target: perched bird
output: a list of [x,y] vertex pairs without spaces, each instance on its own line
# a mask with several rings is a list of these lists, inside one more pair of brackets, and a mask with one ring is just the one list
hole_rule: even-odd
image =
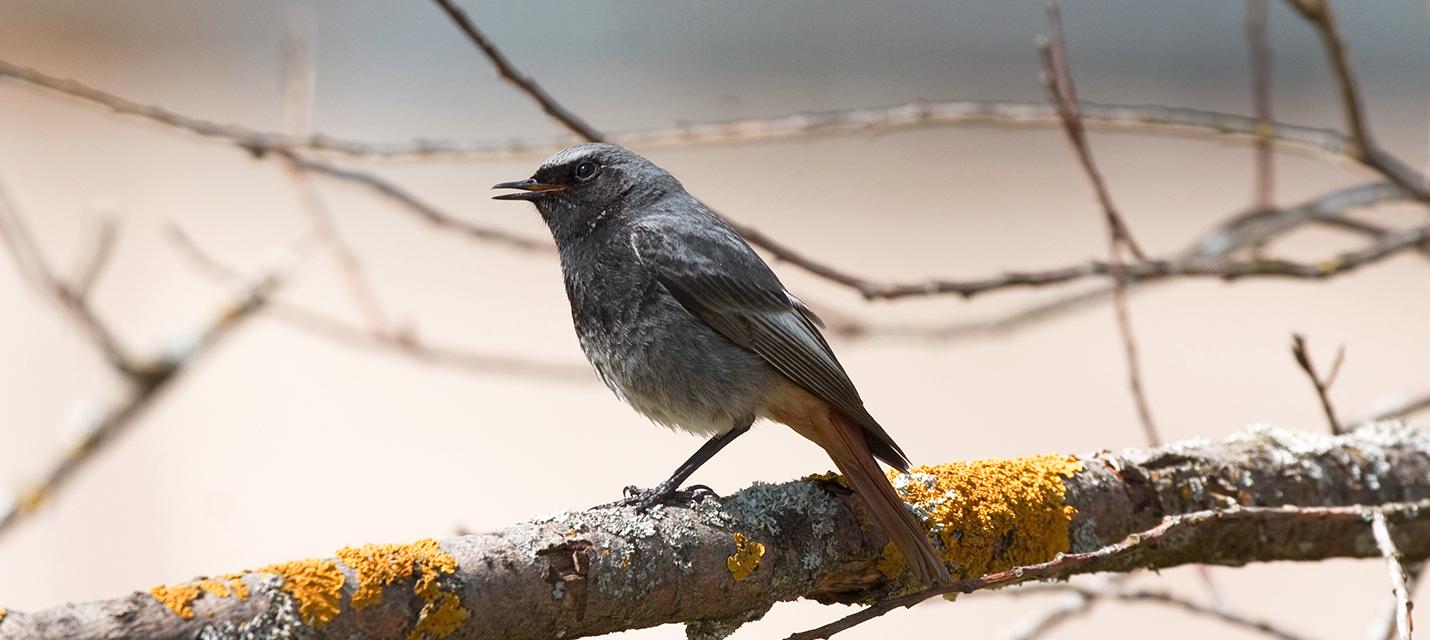
[[652,490],[636,493],[629,501],[646,507],[670,497],[696,469],[763,417],[786,425],[824,449],[923,582],[948,581],[948,572],[930,545],[925,528],[906,507],[876,463],[875,458],[907,473],[907,456],[863,406],[861,398],[819,330],[823,321],[783,286],[773,271],[725,221],[690,195],[676,178],[644,157],[616,145],[595,143],[570,146],[547,159],[529,179],[498,184],[492,188],[520,190],[494,199],[532,201],[555,238],[579,343],[602,380],[617,396],[657,423],[708,437],[708,441],[668,479]]

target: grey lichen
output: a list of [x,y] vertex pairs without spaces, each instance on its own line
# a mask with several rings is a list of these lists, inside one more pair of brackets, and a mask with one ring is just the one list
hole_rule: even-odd
[[687,640],[723,640],[731,635],[740,628],[743,624],[761,619],[773,606],[772,602],[759,608],[751,609],[730,617],[718,619],[705,619],[692,621],[685,623],[685,628]]
[[196,634],[197,640],[299,640],[316,637],[313,631],[301,622],[294,598],[280,588],[283,579],[272,575],[257,576],[258,581],[250,597],[264,600],[268,603],[260,614],[249,620],[238,624],[230,622],[206,626]]

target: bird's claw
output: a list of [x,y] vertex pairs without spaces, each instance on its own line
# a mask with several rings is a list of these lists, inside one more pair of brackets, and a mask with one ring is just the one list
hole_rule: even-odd
[[693,485],[683,490],[679,489],[675,486],[667,483],[662,483],[651,489],[644,489],[634,485],[626,486],[623,490],[624,499],[614,502],[613,506],[634,506],[638,512],[645,512],[658,505],[672,502],[694,504],[708,497],[720,498],[718,494],[706,485]]

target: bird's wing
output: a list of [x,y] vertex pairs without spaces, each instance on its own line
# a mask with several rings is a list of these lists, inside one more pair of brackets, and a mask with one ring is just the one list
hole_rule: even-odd
[[906,456],[863,406],[860,396],[818,329],[823,323],[802,301],[787,292],[770,268],[734,231],[723,225],[639,225],[631,232],[631,243],[639,260],[687,310],[733,342],[756,353],[786,377],[851,418],[867,432],[874,452],[894,467],[907,468]]

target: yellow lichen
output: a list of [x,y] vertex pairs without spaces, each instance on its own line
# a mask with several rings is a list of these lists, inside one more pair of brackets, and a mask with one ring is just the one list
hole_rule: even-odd
[[231,591],[227,584],[221,581],[213,579],[205,579],[195,582],[196,586],[204,593],[217,597],[226,598],[232,595]]
[[419,640],[424,637],[441,638],[451,634],[467,619],[469,613],[461,604],[459,594],[444,591],[439,581],[441,575],[454,573],[458,564],[451,555],[442,550],[435,540],[425,539],[411,544],[365,545],[361,547],[346,547],[337,551],[338,558],[357,573],[358,587],[352,598],[352,607],[357,610],[381,603],[383,588],[416,575],[412,592],[424,602],[415,626],[408,635],[409,640]]
[[175,585],[161,585],[151,588],[150,593],[153,597],[183,619],[192,619],[194,615],[192,604],[194,600],[198,598],[201,592],[197,585],[190,583]]
[[741,582],[757,569],[765,550],[764,544],[750,539],[740,533],[735,533],[733,537],[736,549],[735,553],[727,558],[727,567],[736,582]]
[[248,586],[243,580],[243,574],[226,574],[215,579],[226,581],[234,596],[241,600],[245,600],[249,597],[250,593]]
[[0,622],[4,622],[3,621],[6,616],[8,612],[5,608],[0,608]]
[[195,615],[191,604],[203,594],[220,598],[235,597],[245,601],[249,595],[249,590],[239,574],[228,574],[221,576],[200,579],[192,582],[173,585],[159,585],[149,591],[155,599],[164,604],[177,615],[185,619],[190,619]]
[[431,594],[421,594],[425,602],[420,612],[418,622],[406,637],[406,640],[422,640],[426,638],[443,638],[454,633],[469,616],[468,610],[462,606],[458,594],[438,590]]
[[[1048,560],[1069,548],[1068,527],[1077,509],[1064,503],[1065,489],[1063,478],[1072,476],[1083,468],[1081,462],[1072,456],[1052,454],[1011,460],[981,460],[915,468],[912,472],[932,477],[932,482],[910,481],[901,491],[903,498],[917,507],[940,537],[944,548],[943,557],[955,573],[965,578]],[[880,560],[880,570],[898,567],[887,550]]]
[[344,575],[335,563],[329,560],[306,559],[273,565],[263,568],[258,572],[274,574],[282,579],[281,588],[298,601],[300,616],[303,622],[314,629],[320,628],[340,613],[342,589],[345,579]]

